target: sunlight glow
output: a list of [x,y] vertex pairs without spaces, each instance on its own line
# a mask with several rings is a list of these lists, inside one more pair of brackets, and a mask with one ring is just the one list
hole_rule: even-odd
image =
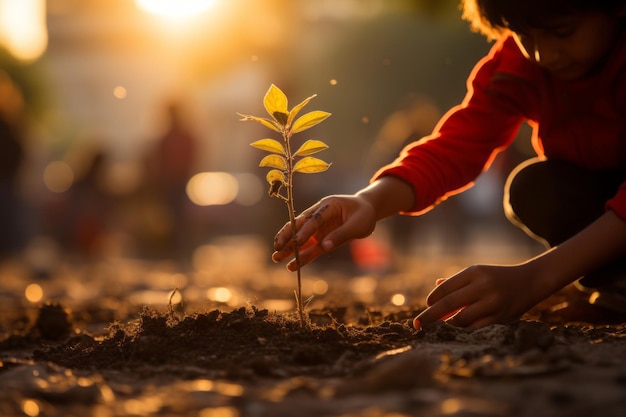
[[20,60],[31,61],[39,57],[46,50],[48,39],[46,21],[46,0],[0,0],[0,43],[6,46],[10,53]]
[[135,2],[139,8],[147,12],[168,17],[176,18],[192,16],[206,12],[217,0],[135,0]]

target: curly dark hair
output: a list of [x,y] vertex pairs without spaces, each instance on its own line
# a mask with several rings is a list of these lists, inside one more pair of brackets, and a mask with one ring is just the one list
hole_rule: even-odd
[[602,0],[598,1],[586,0],[461,0],[461,7],[463,11],[463,18],[469,22],[473,30],[483,34],[489,39],[495,39],[510,31],[521,32],[528,28],[538,28],[549,27],[550,21],[556,18],[579,13],[592,12],[601,12],[609,14],[615,13],[621,8],[626,7],[626,0]]

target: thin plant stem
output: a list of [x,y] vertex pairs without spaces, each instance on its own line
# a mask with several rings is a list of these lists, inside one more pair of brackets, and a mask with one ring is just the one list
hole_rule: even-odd
[[299,246],[296,239],[296,230],[295,207],[293,195],[293,165],[294,159],[291,150],[290,143],[291,135],[290,131],[283,131],[283,136],[287,157],[287,181],[286,185],[287,197],[286,201],[292,233],[293,250],[297,269],[297,280],[296,301],[301,327],[305,327],[305,323],[303,307],[301,279],[301,267],[299,250]]

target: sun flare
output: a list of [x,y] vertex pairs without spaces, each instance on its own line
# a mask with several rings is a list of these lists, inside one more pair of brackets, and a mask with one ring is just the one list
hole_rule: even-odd
[[193,16],[207,11],[217,0],[135,0],[138,7],[144,11],[163,16],[176,18]]

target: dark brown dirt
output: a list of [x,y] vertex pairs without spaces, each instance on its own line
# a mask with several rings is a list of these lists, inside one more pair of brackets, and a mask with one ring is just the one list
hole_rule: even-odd
[[[310,322],[303,328],[295,314],[277,314],[251,306],[228,311],[214,310],[189,314],[177,312],[170,306],[165,312],[144,307],[137,316],[109,324],[106,333],[92,336],[85,328],[84,318],[94,315],[70,310],[57,302],[41,305],[32,321],[22,317],[0,337],[0,415],[87,415],[97,410],[107,416],[146,415],[237,416],[313,416],[498,415],[531,416],[540,408],[548,415],[588,416],[591,409],[605,416],[621,416],[626,403],[626,326],[620,324],[599,326],[540,322],[530,318],[508,325],[494,325],[472,332],[439,323],[417,331],[408,325],[420,308],[407,308],[390,312],[349,307],[310,310]],[[28,414],[30,401],[34,401],[38,413]]]
[[[283,378],[297,376],[325,377],[346,376],[351,372],[353,365],[384,351],[404,346],[415,339],[415,332],[405,323],[384,322],[379,325],[361,329],[337,323],[320,327],[313,324],[302,327],[299,321],[287,315],[271,314],[266,310],[244,307],[230,312],[215,310],[204,313],[180,316],[172,311],[161,313],[145,308],[140,314],[137,322],[124,325],[117,323],[110,326],[107,337],[98,339],[80,332],[60,345],[34,350],[34,360],[50,361],[72,369],[140,369],[144,372],[151,367],[159,366],[158,373],[166,366],[172,375],[187,377],[193,369],[210,377],[236,379],[255,377]],[[345,366],[334,366],[341,357]]]

